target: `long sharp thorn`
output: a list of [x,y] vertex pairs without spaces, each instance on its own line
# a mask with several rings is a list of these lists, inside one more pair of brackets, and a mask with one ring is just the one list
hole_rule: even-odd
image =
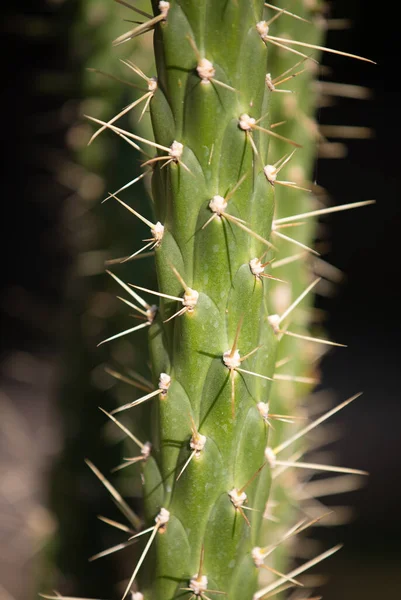
[[306,188],[299,186],[294,182],[286,181],[276,181],[275,184],[280,185],[284,187],[289,187],[287,188],[295,189],[307,192],[311,192],[312,190],[308,188]]
[[117,296],[117,300],[118,299],[132,308],[147,318],[148,315],[147,312],[146,312],[127,300],[126,299],[119,296]]
[[195,456],[196,451],[194,450],[186,461],[184,465],[180,471],[177,477],[176,476],[176,481],[178,481],[185,470],[194,456]]
[[151,391],[155,388],[154,387],[153,383],[151,382],[143,376],[132,369],[126,366],[126,370],[128,374],[136,380],[140,382],[145,386],[146,386],[145,391]]
[[291,159],[295,153],[297,149],[294,149],[290,154],[286,155],[277,161],[274,166],[276,167],[276,174],[278,174],[282,169]]
[[113,473],[121,470],[132,465],[144,460],[144,456],[140,456],[128,459],[123,459],[126,461],[118,465],[111,470]]
[[128,284],[131,286],[142,291],[148,292],[149,293],[160,297],[178,301],[182,303],[184,299],[174,296],[155,291],[132,284]]
[[289,375],[281,374],[275,374],[273,380],[273,381],[277,380],[286,381],[292,381],[300,383],[309,384],[315,384],[319,383],[319,379],[311,377],[305,377]]
[[238,323],[232,347],[231,348],[229,356],[232,359],[235,355],[236,349],[237,351],[239,337],[241,330],[244,318],[242,314]]
[[284,461],[278,460],[276,464],[279,466],[285,466],[306,469],[310,469],[329,472],[340,473],[346,473],[358,475],[368,475],[368,472],[361,470],[334,466],[328,465],[323,465],[316,463],[310,463],[294,461]]
[[275,42],[279,42],[285,44],[294,45],[312,49],[335,54],[347,57],[352,58],[373,64],[377,64],[371,60],[361,56],[321,46],[295,40],[286,39],[268,35],[267,39]]
[[327,345],[335,347],[348,347],[344,344],[342,344],[328,340],[320,338],[317,338],[310,336],[299,334],[286,330],[287,331],[281,331],[280,329],[279,333],[292,337],[315,343],[318,343]]
[[267,23],[269,26],[284,14],[285,14],[284,11],[282,11],[280,10],[279,14],[274,15]]
[[243,509],[245,507],[238,507],[237,509],[245,521],[249,528],[251,526],[250,522]]
[[150,228],[154,228],[155,224],[151,222],[140,214],[127,204],[120,199],[113,193],[109,192],[109,198],[112,197],[116,200],[130,212],[133,214],[143,222]]
[[298,246],[302,248],[307,251],[319,256],[319,253],[315,250],[309,247],[295,239],[288,236],[287,236],[279,231],[275,230],[272,232],[278,237],[288,242]]
[[303,146],[286,137],[276,133],[270,129],[266,129],[257,125],[254,125],[253,128],[265,133],[290,144],[296,147],[296,148],[300,148]]
[[[306,72],[306,68],[305,68],[298,71],[278,81],[273,80],[273,83],[276,87],[292,79],[305,72]],[[276,90],[274,91],[278,91],[293,93],[291,90]]]
[[287,75],[292,71],[305,62],[310,57],[306,56],[299,61],[288,69],[273,79],[272,78],[272,83],[275,85],[279,85],[280,80]]
[[241,363],[243,362],[248,358],[258,351],[262,346],[263,345],[259,345],[247,354],[239,359]]
[[270,36],[268,38],[270,42],[271,43],[276,46],[280,48],[288,51],[298,56],[302,56],[304,60],[309,59],[318,64],[318,61],[312,57],[307,55],[303,53],[276,41],[273,41]]
[[142,384],[122,374],[107,366],[106,366],[104,370],[113,377],[128,384],[141,390],[147,392],[152,391],[152,387],[150,387],[150,383],[146,383],[144,379]]
[[265,2],[263,5],[272,10],[278,11],[279,13],[287,15],[292,17],[298,20],[302,21],[306,23],[310,23],[312,22],[299,16],[293,13],[281,8]]
[[141,531],[130,538],[129,538],[130,540],[135,539],[144,535],[154,530],[155,526],[150,526],[152,527],[146,528],[146,529]]
[[211,78],[211,81],[215,84],[220,86],[224,88],[234,92],[237,93],[237,90],[231,86],[230,86],[227,84],[215,79],[216,78]]
[[159,528],[157,525],[153,527],[153,531],[143,551],[141,556],[131,577],[124,593],[122,600],[124,600],[128,594],[140,568],[155,537]]
[[279,322],[279,324],[291,314],[291,313],[312,289],[318,284],[321,279],[320,277],[319,277],[312,282],[298,297],[287,309],[280,317]]
[[158,389],[140,398],[139,399],[113,410],[111,414],[115,414],[119,412],[123,411],[136,406],[154,397],[162,392],[162,390],[158,388]]
[[133,71],[140,77],[148,83],[152,80],[151,79],[145,75],[145,73],[136,65],[130,60],[128,59],[120,59],[121,62]]
[[165,323],[166,323],[177,317],[178,317],[184,314],[188,309],[188,307],[184,307],[178,311],[171,316],[162,322]]
[[136,540],[132,541],[128,541],[118,544],[98,553],[88,558],[88,562],[92,562],[106,556],[119,551],[128,547],[136,543]]
[[237,217],[224,212],[222,212],[221,215],[229,220],[234,223],[238,223],[245,224],[246,222],[246,221]]
[[136,7],[131,5],[123,0],[115,0],[116,3],[120,4],[149,19],[153,18],[152,17],[152,15],[143,11],[144,10],[139,9]]
[[[252,149],[254,153],[259,159],[261,162],[261,158],[258,151],[252,136],[252,133],[250,132],[246,132],[247,134],[247,138],[249,141],[251,145]],[[262,166],[263,168],[263,163]]]
[[118,507],[135,529],[139,529],[141,525],[141,521],[139,518],[128,505],[117,491],[97,468],[89,459],[85,459],[85,462],[100,481],[109,492],[112,496],[116,502]]
[[144,444],[127,428],[112,415],[105,410],[103,408],[99,407],[102,412],[121,429],[141,450],[144,446]]
[[225,201],[228,202],[242,184],[247,177],[248,177],[248,173],[245,173],[239,180],[231,190],[227,193],[225,197]]
[[293,360],[293,357],[291,355],[280,360],[275,363],[275,369],[279,369],[280,368],[292,360]]
[[245,484],[243,487],[238,490],[238,494],[241,495],[245,490],[253,481],[258,475],[265,466],[266,466],[267,462],[264,462],[251,477]]
[[264,375],[253,372],[237,367],[236,366],[235,370],[246,374],[261,378],[266,380],[273,381],[273,379]]
[[121,264],[122,264],[131,260],[132,260],[137,257],[148,248],[154,248],[155,244],[153,240],[152,241],[148,243],[132,254],[122,259],[121,260]]
[[279,268],[286,265],[301,259],[306,258],[304,257],[308,255],[307,254],[306,252],[302,252],[294,255],[292,255],[283,259],[275,261],[272,265],[272,269]]
[[273,450],[276,455],[288,447],[293,443],[302,437],[345,407],[356,399],[360,397],[363,393],[357,393],[339,405],[330,410],[320,417],[309,424],[300,431],[290,438],[278,446]]
[[107,273],[117,281],[121,287],[122,287],[143,306],[147,311],[148,310],[152,307],[144,300],[133,290],[132,290],[130,286],[126,284],[113,273],[107,269],[106,273]]
[[317,210],[290,216],[279,219],[274,221],[275,225],[284,223],[288,223],[294,221],[301,218],[301,219],[333,213],[352,209],[374,204],[376,200],[369,200],[365,201],[357,202]]
[[[107,122],[107,125],[112,124],[130,111],[134,108],[149,96],[151,93],[150,91],[143,96],[135,101],[131,103],[120,112]],[[101,133],[107,129],[108,126],[102,126],[92,135],[87,145],[93,144],[92,143]]]
[[180,274],[174,266],[170,264],[170,267],[172,270],[177,279],[181,284],[184,290],[188,290],[189,288],[189,287],[185,282]]
[[90,68],[85,69],[89,72],[99,74],[107,78],[122,84],[127,85],[136,89],[141,89],[139,90],[144,91],[139,86],[131,82],[124,79],[119,78],[115,76],[100,69],[94,68]]
[[125,532],[133,535],[135,532],[130,528],[125,525],[113,520],[100,515],[99,514],[98,519],[107,524],[117,529],[121,530]]
[[[286,577],[295,577],[310,569],[317,564],[329,557],[342,548],[342,545],[336,545],[327,551],[321,554],[287,574]],[[280,578],[268,586],[260,590],[253,595],[253,600],[258,600],[264,597],[271,592],[275,590],[283,583],[286,581]]]
[[165,16],[161,13],[156,16],[126,33],[120,36],[113,41],[113,46],[117,46],[122,44],[136,37],[153,29],[158,22],[165,20]]
[[151,100],[153,96],[153,92],[149,92],[149,93],[147,96],[147,97],[146,101],[142,110],[139,118],[138,121],[139,122],[141,121],[144,115],[147,111],[149,107],[150,103]]
[[217,213],[213,213],[212,215],[201,228],[202,230],[204,229],[217,217]]
[[104,344],[134,332],[136,331],[144,328],[150,326],[150,322],[146,322],[129,329],[125,330],[106,339],[102,341],[98,344],[96,345],[99,347]]
[[252,230],[248,227],[240,220],[227,213],[223,213],[223,216],[234,223],[239,227],[248,233],[256,239],[257,239],[270,248],[275,249],[275,248],[272,243],[265,239],[261,236]]
[[95,118],[88,115],[82,115],[86,118],[96,123],[103,125],[108,128],[117,133],[119,133],[152,146],[153,147],[169,152],[170,148],[163,146],[152,141],[141,137],[120,128],[114,126],[108,123]]
[[113,197],[117,194],[126,189],[140,180],[146,176],[146,175],[151,173],[151,170],[149,169],[122,187],[117,190],[113,193],[112,193],[103,200],[102,199],[102,203],[106,202],[108,200]]
[[303,584],[302,584],[296,580],[290,577],[288,577],[284,574],[277,570],[272,567],[263,564],[261,567],[262,568],[271,572],[285,580],[290,582],[297,586],[302,587],[303,587]]

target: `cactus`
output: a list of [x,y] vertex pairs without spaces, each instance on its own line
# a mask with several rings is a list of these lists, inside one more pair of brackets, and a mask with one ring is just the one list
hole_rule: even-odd
[[[370,202],[320,209],[311,203],[311,179],[316,147],[322,136],[313,120],[316,99],[311,87],[319,52],[332,50],[323,47],[318,8],[296,1],[289,12],[281,2],[265,5],[259,0],[176,0],[153,2],[153,16],[132,6],[146,20],[118,38],[114,45],[127,44],[136,37],[153,29],[157,80],[146,76],[131,62],[130,66],[147,84],[141,115],[149,108],[155,140],[121,129],[115,117],[108,122],[90,117],[103,131],[108,129],[145,152],[156,150],[156,156],[144,159],[143,166],[151,175],[153,220],[147,218],[114,193],[108,198],[145,223],[149,233],[145,246],[132,249],[131,260],[145,250],[154,252],[159,289],[150,289],[122,277],[117,268],[108,273],[125,292],[124,300],[144,321],[103,341],[112,340],[148,328],[153,385],[139,377],[131,383],[144,394],[105,415],[138,445],[141,455],[134,460],[142,471],[143,507],[140,519],[90,460],[87,464],[112,494],[131,526],[124,529],[134,535],[120,547],[140,542],[142,547],[123,592],[123,600],[131,591],[153,600],[166,600],[180,596],[207,599],[225,595],[231,600],[270,597],[290,587],[301,585],[298,576],[339,549],[334,547],[288,573],[287,559],[280,545],[314,523],[316,519],[294,523],[294,486],[282,476],[276,484],[276,472],[310,469],[360,475],[362,471],[305,462],[305,435],[355,398],[351,398],[309,424],[299,421],[299,400],[314,384],[312,347],[342,345],[310,334],[312,295],[321,279],[312,273],[322,268],[312,247],[318,215],[360,206]],[[139,405],[150,420],[143,434],[126,429],[118,413],[138,410]],[[287,524],[283,534],[268,520],[271,498],[279,500],[280,521]],[[302,232],[292,235],[281,229],[302,220]],[[293,358],[287,369],[280,367]]]

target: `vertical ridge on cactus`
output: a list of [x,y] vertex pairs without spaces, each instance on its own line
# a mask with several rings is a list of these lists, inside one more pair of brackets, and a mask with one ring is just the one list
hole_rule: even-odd
[[[159,288],[153,291],[109,273],[139,305],[120,299],[139,312],[144,321],[101,342],[108,342],[148,326],[154,387],[141,397],[105,415],[125,430],[112,415],[148,402],[153,436],[148,446],[133,437],[143,455],[134,459],[143,474],[143,529],[121,547],[145,533],[150,534],[126,584],[123,599],[132,591],[148,600],[226,596],[231,600],[267,598],[290,587],[303,585],[295,578],[339,549],[335,547],[285,574],[286,562],[268,566],[263,562],[279,544],[266,510],[273,486],[289,537],[307,527],[302,523],[294,526],[290,485],[280,480],[276,486],[277,469],[316,469],[359,475],[361,471],[299,460],[308,451],[303,437],[353,398],[302,428],[297,400],[316,380],[302,345],[311,342],[342,346],[309,333],[309,317],[299,319],[300,307],[311,306],[310,293],[322,278],[311,279],[305,254],[319,254],[313,249],[314,219],[323,214],[365,206],[369,201],[328,208],[314,207],[309,185],[318,137],[313,119],[315,100],[310,84],[319,52],[326,51],[364,60],[369,60],[322,46],[315,3],[297,2],[292,13],[278,2],[264,5],[260,0],[152,0],[153,16],[130,6],[147,20],[115,39],[116,46],[153,29],[157,79],[147,77],[132,63],[128,64],[148,85],[148,92],[107,122],[91,117],[100,127],[90,141],[106,129],[139,148],[144,144],[156,153],[141,165],[152,172],[153,221],[148,220],[113,193],[108,195],[149,226],[152,237],[125,261],[150,248],[154,253]],[[154,141],[116,126],[113,122],[141,102],[145,102],[140,118],[150,110]],[[108,488],[137,531],[138,519],[91,462],[87,463]],[[296,357],[288,373],[276,373],[276,364],[283,364],[296,352]],[[147,303],[136,291],[158,297],[158,308]],[[277,255],[278,278],[264,271]],[[257,592],[260,568],[270,580]],[[297,230],[292,238],[279,230],[293,226]],[[292,38],[297,31],[310,35],[306,41]],[[275,28],[290,23],[287,36]],[[294,255],[294,245],[304,251]],[[284,451],[294,445],[291,456]],[[285,82],[288,89],[276,89]]]

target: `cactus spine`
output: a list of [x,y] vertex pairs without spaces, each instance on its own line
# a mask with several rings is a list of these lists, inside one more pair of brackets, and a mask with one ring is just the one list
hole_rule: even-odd
[[[273,27],[285,20],[295,39],[297,26],[309,31],[307,43],[319,45],[320,31],[279,7],[268,7],[268,18],[261,0],[174,0],[153,2],[154,16],[116,40],[117,45],[153,28],[157,81],[150,80],[146,100],[151,114],[154,142],[123,130],[114,122],[93,121],[149,151],[155,147],[158,155],[143,162],[152,172],[153,221],[146,220],[126,203],[125,207],[148,224],[150,235],[146,245],[154,251],[158,283],[157,291],[127,283],[114,273],[110,273],[127,292],[131,305],[145,317],[140,327],[149,327],[150,351],[154,388],[146,388],[144,395],[113,412],[118,413],[146,403],[150,417],[151,446],[140,440],[143,484],[143,533],[148,537],[122,597],[134,590],[153,600],[165,600],[184,595],[209,599],[225,593],[231,600],[266,597],[298,582],[294,578],[307,567],[300,567],[287,577],[271,566],[274,582],[256,593],[259,572],[276,541],[264,516],[278,453],[299,440],[280,422],[292,421],[301,391],[296,386],[312,384],[308,367],[299,357],[287,375],[275,374],[277,360],[284,362],[289,354],[286,329],[299,304],[319,281],[309,277],[302,260],[313,240],[313,223],[297,239],[303,255],[295,262],[294,247],[278,228],[288,217],[311,210],[305,190],[311,172],[315,142],[312,133],[313,96],[308,85],[310,56],[291,38],[278,36]],[[291,77],[306,68],[307,74],[296,96],[300,104],[281,104],[294,118],[277,131],[274,124],[279,94],[280,77]],[[279,249],[278,259],[290,258],[290,267],[275,271],[287,284],[271,281],[265,270]],[[140,520],[113,493],[135,530]],[[297,1],[298,16],[311,18],[314,14]],[[281,169],[295,166],[290,182],[281,177]],[[281,465],[288,468],[296,460],[287,454]],[[279,185],[284,183],[285,198],[275,198]],[[290,493],[282,485],[277,496],[285,499]],[[291,333],[302,336],[308,320],[301,319],[301,331]],[[293,351],[301,352],[299,339]],[[109,415],[118,426],[120,418]],[[294,156],[292,149],[304,145]],[[331,554],[327,551],[316,562]]]

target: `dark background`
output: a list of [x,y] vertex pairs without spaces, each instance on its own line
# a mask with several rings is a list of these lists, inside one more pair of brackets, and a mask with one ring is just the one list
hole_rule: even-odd
[[[330,337],[348,344],[348,349],[332,351],[322,362],[323,386],[333,389],[339,401],[363,389],[364,395],[336,418],[344,434],[333,446],[340,464],[370,471],[367,487],[344,497],[344,503],[355,507],[351,524],[318,532],[325,544],[345,542],[344,549],[324,565],[331,575],[323,596],[328,600],[376,600],[401,598],[401,491],[400,394],[399,390],[401,325],[397,309],[401,307],[399,252],[401,167],[399,148],[401,133],[399,68],[400,60],[399,28],[394,5],[371,4],[358,0],[333,2],[332,16],[350,18],[354,28],[345,32],[329,31],[327,45],[377,60],[376,66],[326,54],[323,63],[333,69],[333,80],[370,87],[374,96],[364,101],[340,99],[334,107],[320,110],[319,122],[367,126],[374,130],[375,139],[347,141],[348,154],[345,160],[319,160],[316,181],[327,188],[335,204],[376,198],[377,205],[326,219],[330,249],[326,258],[346,274],[333,297],[317,299],[317,305],[330,313],[326,326]],[[62,340],[61,315],[69,267],[74,257],[65,224],[65,204],[71,192],[58,178],[54,158],[63,150],[66,131],[76,115],[74,102],[68,104],[60,120],[58,109],[70,99],[75,65],[69,46],[69,24],[78,3],[72,0],[64,3],[24,2],[3,8],[5,30],[0,39],[2,62],[1,130],[2,134],[3,255],[0,304],[1,328],[1,385],[16,412],[22,414],[27,432],[18,443],[37,456],[32,472],[42,472],[36,462],[49,460],[54,445],[30,439],[29,425],[39,410],[43,436],[54,436],[51,418]],[[31,575],[31,563],[10,562],[10,555],[2,548],[0,562],[4,561],[4,586],[12,595],[7,570],[18,565],[23,571],[20,582]],[[52,73],[60,83],[51,91],[37,88],[37,74],[40,69]],[[0,446],[5,459],[11,451],[9,441]],[[9,599],[1,585],[3,579],[0,566],[0,599]],[[36,496],[43,499],[46,494],[37,483]],[[16,586],[16,600],[28,597]],[[19,527],[15,516],[15,534],[7,533],[14,542]]]

